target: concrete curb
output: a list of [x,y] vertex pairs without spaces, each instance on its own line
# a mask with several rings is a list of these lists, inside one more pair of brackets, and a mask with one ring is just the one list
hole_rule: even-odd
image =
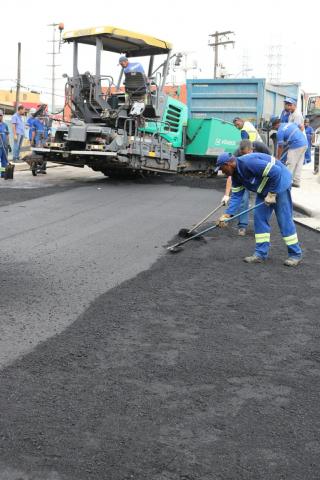
[[293,208],[298,212],[309,217],[313,217],[317,216],[313,210],[306,207],[302,204],[298,202],[293,202]]

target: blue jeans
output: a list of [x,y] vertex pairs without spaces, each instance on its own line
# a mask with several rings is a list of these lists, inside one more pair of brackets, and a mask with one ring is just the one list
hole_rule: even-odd
[[[244,192],[238,213],[249,208],[249,191],[246,189]],[[243,214],[239,217],[238,224],[238,228],[247,228],[249,221],[249,212]]]
[[18,161],[20,156],[20,151],[24,137],[23,135],[17,135],[17,140],[14,140],[13,149],[13,161]]

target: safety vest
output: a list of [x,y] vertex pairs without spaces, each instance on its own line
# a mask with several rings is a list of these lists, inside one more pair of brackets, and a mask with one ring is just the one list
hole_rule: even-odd
[[241,130],[245,130],[248,134],[249,136],[249,140],[252,142],[257,141],[262,141],[261,137],[252,123],[248,121],[245,121],[243,126]]

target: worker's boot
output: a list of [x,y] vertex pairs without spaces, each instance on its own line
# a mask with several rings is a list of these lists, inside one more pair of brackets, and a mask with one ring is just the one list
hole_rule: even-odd
[[244,258],[244,262],[251,264],[264,263],[264,259],[263,258],[256,255],[252,255]]
[[285,260],[284,265],[290,267],[294,267],[298,266],[302,259],[303,258],[295,257],[289,257],[289,258]]
[[238,230],[238,236],[245,236],[246,234],[246,229],[244,227],[240,227]]

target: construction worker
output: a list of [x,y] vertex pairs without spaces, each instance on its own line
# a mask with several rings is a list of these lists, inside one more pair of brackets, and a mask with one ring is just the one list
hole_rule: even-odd
[[[2,168],[6,168],[8,164],[8,150],[12,151],[9,142],[9,132],[8,125],[4,122],[3,121],[3,114],[4,116],[3,110],[0,110],[0,156],[1,166]],[[5,172],[1,172],[1,177],[3,178]]]
[[[35,117],[33,122],[32,143],[33,146],[41,147],[43,146],[47,136],[47,129],[45,123],[45,119],[42,117]],[[38,164],[36,169],[36,173],[40,173],[44,174],[48,173],[46,171],[47,162],[43,160]]]
[[34,115],[36,111],[36,109],[35,108],[31,108],[29,112],[29,118],[27,119],[26,126],[29,130],[29,134],[28,132],[30,144],[32,147],[33,129],[34,131],[33,127],[34,119],[35,121]]
[[284,108],[281,113],[280,117],[281,123],[288,123],[290,114],[290,103],[286,101],[286,99],[285,98],[284,104]]
[[[304,160],[305,153],[307,149],[308,145],[307,139],[305,134],[296,123],[280,123],[280,118],[276,117],[272,119],[272,126],[277,132],[277,151],[276,158],[281,160],[288,168],[292,174],[293,178],[292,186],[299,188],[301,180],[301,172]],[[285,154],[287,151],[287,157],[285,161]]]
[[246,121],[239,117],[234,117],[233,122],[234,126],[241,131],[241,138],[250,140],[251,142],[256,141],[262,142],[262,140],[258,132],[252,123],[248,121]]
[[297,110],[297,100],[293,98],[289,97],[285,97],[285,102],[286,108],[289,113],[288,119],[287,122],[290,123],[294,123],[299,126],[300,130],[304,132],[304,119],[302,113]]
[[[249,140],[242,140],[239,145],[239,148],[234,152],[234,156],[238,157],[244,155],[254,152],[258,152],[262,153],[271,154],[271,152],[268,146],[262,142],[252,142]],[[247,227],[249,222],[249,213],[247,212],[239,217],[238,226],[238,236],[245,236]],[[230,175],[227,179],[225,191],[222,201],[223,205],[228,205],[230,198],[230,194],[232,190],[232,178]],[[245,190],[239,210],[242,211],[249,209],[249,191]]]
[[14,142],[13,149],[13,162],[20,162],[20,152],[24,137],[24,125],[23,118],[25,111],[24,105],[19,105],[16,113],[13,115],[11,120],[13,133]]
[[129,62],[129,59],[125,56],[120,56],[119,61],[119,63],[123,69],[123,70],[125,74],[134,72],[138,72],[143,74],[145,78],[145,72],[143,66],[138,62]]
[[254,255],[243,258],[245,262],[251,264],[262,263],[267,259],[270,246],[270,218],[274,210],[280,229],[288,250],[288,256],[283,265],[294,267],[300,263],[302,256],[302,252],[299,244],[293,217],[291,194],[291,186],[292,176],[288,169],[279,161],[270,155],[262,153],[251,153],[238,158],[227,153],[221,153],[217,160],[217,165],[223,173],[232,177],[232,194],[229,205],[225,212],[219,219],[219,226],[225,226],[225,220],[236,214],[239,209],[245,189],[256,192],[256,204],[264,203],[254,210],[254,222],[256,245]]
[[311,147],[315,140],[315,134],[314,130],[310,125],[310,120],[306,118],[304,121],[305,130],[306,138],[307,136],[308,147],[305,153],[304,164],[312,162],[311,161]]

